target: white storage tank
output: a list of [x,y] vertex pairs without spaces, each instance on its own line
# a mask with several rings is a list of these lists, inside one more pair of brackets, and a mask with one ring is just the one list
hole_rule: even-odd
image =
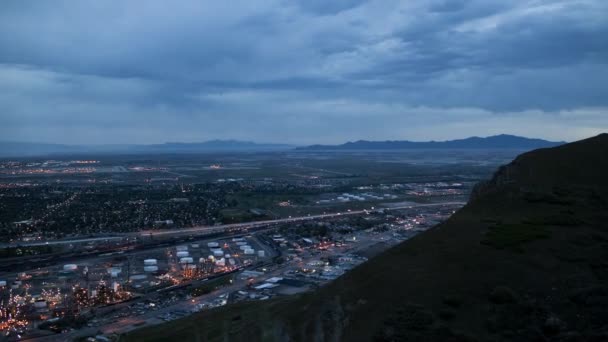
[[206,258],[202,257],[200,258],[199,259],[199,263],[204,263],[208,260]]
[[39,299],[34,302],[34,307],[37,309],[41,309],[46,308],[47,304],[46,300],[43,299]]
[[215,250],[213,253],[215,257],[219,257],[223,256],[224,252],[223,254],[223,251],[219,250]]
[[147,275],[145,274],[137,274],[135,275],[131,275],[129,279],[133,281],[137,281],[146,279],[147,277]]
[[120,267],[111,267],[107,269],[107,273],[112,275],[113,274],[120,274],[122,270],[121,269]]
[[180,263],[183,264],[189,264],[193,263],[193,258],[191,257],[184,257],[180,259]]
[[265,251],[263,250],[258,250],[258,257],[265,257]]
[[76,264],[67,264],[63,266],[63,270],[66,271],[76,271],[78,267]]
[[236,264],[235,259],[231,258],[230,257],[229,262],[231,265],[235,265]]
[[157,259],[145,259],[144,261],[144,265],[147,266],[152,266],[157,265]]
[[208,261],[209,260],[213,262],[215,259],[216,258],[212,255],[209,255],[208,257]]
[[217,242],[210,242],[206,244],[208,245],[207,246],[211,248],[212,247],[218,247],[219,245],[219,243]]
[[149,265],[151,266],[144,266],[144,272],[157,272],[158,270],[158,266],[154,265]]

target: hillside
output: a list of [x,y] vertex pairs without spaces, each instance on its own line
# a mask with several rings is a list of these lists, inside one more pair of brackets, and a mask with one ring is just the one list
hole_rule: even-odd
[[387,251],[316,292],[262,303],[240,304],[202,313],[177,321],[132,332],[120,340],[133,341],[427,341],[608,341],[608,194],[608,133],[592,138],[558,147],[533,151],[520,156],[497,172],[492,180],[478,186],[470,202],[446,222]]
[[428,141],[424,142],[404,141],[371,141],[361,140],[353,142],[349,142],[339,145],[314,145],[296,148],[300,150],[382,150],[405,149],[509,149],[528,150],[532,149],[558,146],[566,142],[555,142],[539,139],[534,139],[510,135],[502,134],[488,137],[471,137],[462,139],[443,141]]

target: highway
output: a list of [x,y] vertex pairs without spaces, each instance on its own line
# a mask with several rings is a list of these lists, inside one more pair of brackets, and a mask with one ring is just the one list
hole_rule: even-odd
[[[257,221],[244,223],[209,226],[205,226],[167,230],[143,231],[136,233],[142,237],[179,235],[188,234],[205,234],[258,227],[278,224],[330,218],[348,215],[357,215],[366,214],[374,210],[363,209],[363,210],[348,211],[325,214],[304,216],[270,220]],[[450,202],[419,204],[410,204],[398,207],[384,208],[379,208],[385,210],[391,210],[408,209],[420,207],[428,207],[448,205],[463,205],[467,203],[460,201],[458,202]]]
[[63,240],[56,240],[34,241],[24,241],[8,243],[4,243],[0,244],[0,248],[20,247],[29,246],[59,245],[64,244],[72,244],[92,242],[100,242],[116,240],[122,240],[126,236],[108,236],[106,237],[82,238],[77,239]]
[[[363,210],[355,210],[316,215],[311,215],[278,219],[248,222],[244,223],[215,225],[216,226],[203,226],[165,230],[149,230],[137,232],[121,234],[115,234],[111,236],[84,238],[64,240],[33,241],[15,242],[7,244],[0,244],[0,248],[49,245],[74,244],[94,242],[120,240],[135,237],[147,238],[160,237],[167,237],[185,235],[196,235],[200,236],[237,230],[244,230],[279,224],[331,218],[347,215],[357,215],[366,214],[372,211],[367,209]],[[408,209],[420,207],[429,207],[447,205],[463,205],[467,202],[457,201],[455,202],[427,203],[428,204],[410,204],[398,207],[384,208],[378,208],[385,210],[390,210]]]

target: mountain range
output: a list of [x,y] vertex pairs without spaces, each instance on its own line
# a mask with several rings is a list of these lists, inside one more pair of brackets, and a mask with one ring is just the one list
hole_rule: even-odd
[[190,143],[170,142],[162,144],[116,144],[94,145],[76,145],[37,143],[15,142],[0,142],[0,156],[38,156],[64,154],[107,153],[130,154],[136,154],[181,153],[216,152],[256,152],[290,150],[294,147],[292,145],[282,144],[264,144],[245,141],[231,140],[210,140],[210,141]]
[[297,147],[286,144],[267,144],[235,140],[213,140],[202,142],[187,143],[179,142],[169,142],[162,144],[116,144],[94,145],[77,145],[0,141],[0,156],[37,156],[61,154],[110,153],[128,154],[149,153],[189,153],[212,152],[253,152],[297,150],[302,151],[335,150],[388,150],[411,149],[505,149],[528,150],[540,148],[557,146],[566,142],[555,142],[538,139],[534,139],[503,134],[483,138],[477,137],[439,142],[435,141],[422,142],[402,141],[369,141],[361,140],[338,145],[316,145]]
[[511,135],[502,134],[486,137],[471,137],[463,139],[443,141],[436,141],[416,142],[404,140],[405,141],[371,141],[361,140],[353,142],[349,142],[339,145],[314,145],[297,148],[304,150],[381,150],[404,149],[531,149],[557,146],[566,143],[562,141],[555,142],[539,139],[534,139]]
[[379,341],[608,341],[608,187],[608,133],[552,148],[545,148],[523,153],[510,163],[498,169],[491,179],[477,185],[468,203],[446,221],[374,257],[317,291],[260,302],[241,303],[201,312],[179,320],[134,331],[120,337],[124,341]]

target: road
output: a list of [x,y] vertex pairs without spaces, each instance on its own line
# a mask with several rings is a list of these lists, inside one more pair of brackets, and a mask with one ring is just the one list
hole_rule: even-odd
[[[371,210],[356,210],[316,215],[311,215],[278,219],[248,222],[244,223],[216,225],[214,226],[203,226],[165,230],[150,230],[131,233],[120,234],[116,234],[112,236],[87,238],[64,240],[56,240],[12,243],[8,244],[0,244],[0,248],[23,246],[57,245],[66,244],[83,243],[110,240],[118,240],[133,237],[164,237],[184,235],[203,235],[260,227],[284,223],[288,223],[337,217],[345,215],[356,215],[367,214]],[[397,207],[383,208],[378,209],[391,210],[407,209],[421,207],[429,207],[447,205],[463,205],[467,202],[458,201],[454,202],[431,203],[425,204],[410,204]]]
[[[251,228],[263,226],[312,220],[331,218],[342,216],[367,214],[372,210],[360,210],[340,212],[325,214],[294,217],[279,219],[258,221],[243,223],[212,226],[203,226],[187,228],[166,230],[142,231],[138,233],[141,237],[158,236],[165,236],[189,234],[210,233],[221,231],[226,231]],[[428,207],[448,205],[463,205],[467,202],[446,202],[438,203],[416,204],[410,204],[402,206],[387,208],[381,208],[385,210],[391,210],[408,209],[420,207]]]
[[4,243],[0,244],[0,248],[20,247],[29,246],[57,245],[66,244],[71,244],[92,242],[96,242],[117,240],[121,240],[126,236],[109,236],[105,237],[85,238],[76,239],[64,240],[33,241],[29,241],[8,243]]

